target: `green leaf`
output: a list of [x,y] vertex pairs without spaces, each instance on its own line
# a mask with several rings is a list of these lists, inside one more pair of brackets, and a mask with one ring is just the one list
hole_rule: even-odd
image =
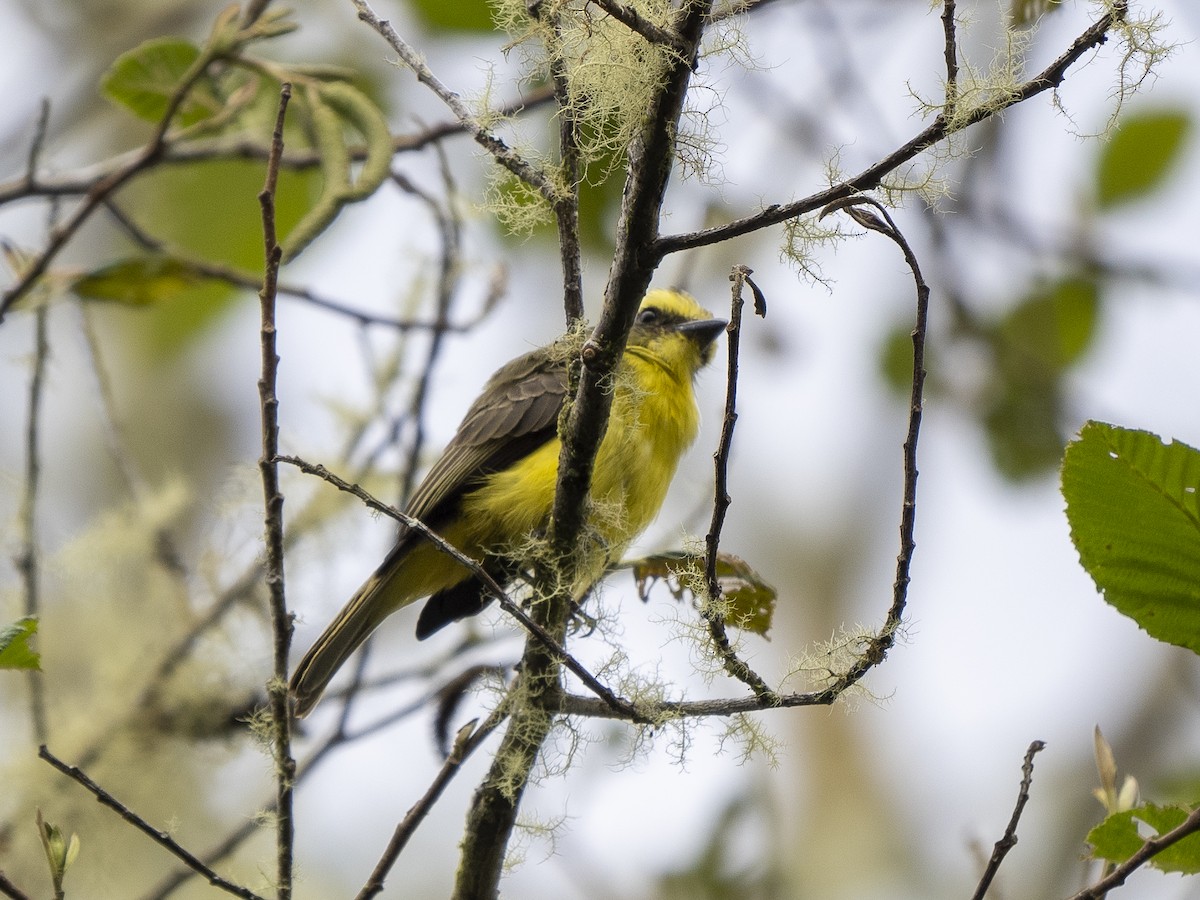
[[[112,101],[127,108],[138,117],[151,122],[160,122],[167,111],[171,98],[201,53],[198,47],[182,39],[168,37],[150,40],[119,56],[101,79],[101,92]],[[176,114],[176,123],[190,126],[212,115],[221,107],[211,91],[211,86],[198,85],[189,95]]]
[[[261,209],[257,197],[264,184],[264,170],[261,162],[237,160],[215,160],[186,165],[171,166],[148,172],[123,190],[125,209],[143,229],[186,257],[193,256],[244,271],[262,273],[264,262]],[[202,334],[232,306],[240,292],[226,283],[203,279],[144,308],[138,319],[144,346],[155,358],[171,357]],[[286,234],[316,199],[321,181],[320,173],[314,169],[280,171],[276,201],[276,217],[279,234]]]
[[97,269],[75,280],[70,288],[79,298],[114,302],[132,306],[149,306],[172,298],[196,283],[198,278],[195,272],[179,261],[168,257],[154,256],[122,260]]
[[730,554],[718,553],[716,572],[728,608],[725,616],[729,623],[742,630],[751,632],[765,637],[771,628],[778,592],[763,580],[761,576],[742,559]]
[[1095,280],[1081,275],[1072,275],[1037,287],[1010,312],[981,333],[991,349],[994,362],[982,404],[982,418],[997,469],[1011,479],[1018,480],[1042,475],[1058,467],[1067,437],[1060,426],[1063,408],[1063,373],[1083,356],[1094,340],[1099,309],[1099,292]]
[[992,374],[992,381],[982,407],[982,419],[994,465],[1001,474],[1014,481],[1038,477],[1054,469],[1061,461],[1065,439],[1058,426],[1062,411],[1062,389],[1060,379],[1043,368],[1033,366],[1023,369],[1007,366]]
[[457,0],[450,2],[443,0],[412,0],[411,4],[425,24],[432,27],[449,31],[493,31],[493,20],[489,0]]
[[24,617],[11,624],[0,627],[0,669],[29,670],[40,671],[40,655],[31,649],[29,639],[37,630],[38,620],[33,617]]
[[1033,24],[1047,14],[1055,11],[1060,7],[1062,0],[1012,0],[1009,13],[1012,24],[1016,27],[1025,27]]
[[1070,275],[1055,282],[1040,286],[1008,314],[1000,325],[1001,337],[1008,345],[1008,352],[1020,355],[1019,366],[1035,363],[1056,369],[1061,369],[1077,361],[1090,346],[1095,333],[1099,307],[1098,285],[1093,278],[1079,275]]
[[1154,434],[1089,421],[1067,449],[1062,470],[1062,487],[1072,538],[1084,566],[1109,604],[1134,620],[1153,637],[1200,653],[1200,451],[1179,442],[1165,444]]
[[1175,109],[1134,115],[1123,120],[1101,154],[1097,168],[1096,185],[1097,201],[1101,209],[1109,209],[1117,205],[1137,199],[1160,187],[1178,158],[1191,123],[1186,113]]
[[[724,616],[729,625],[766,637],[771,626],[778,593],[748,563],[733,554],[717,553],[716,574],[723,595]],[[676,600],[681,600],[688,593],[695,595],[704,576],[704,557],[699,555],[679,551],[652,555],[625,563],[633,570],[639,595],[643,601],[648,600],[648,593],[655,583],[662,581]]]
[[[1087,840],[1092,847],[1092,858],[1118,863],[1126,861],[1144,845],[1148,837],[1158,837],[1174,829],[1186,820],[1191,811],[1187,807],[1146,804],[1133,809],[1111,815],[1089,833]],[[1191,834],[1154,856],[1149,863],[1164,872],[1187,874],[1200,874],[1200,834]]]
[[44,821],[40,808],[35,815],[39,834],[50,869],[51,878],[56,896],[64,896],[62,886],[66,872],[78,856],[80,848],[79,837],[73,833],[68,839],[59,827]]
[[[378,106],[365,94],[347,82],[335,81],[312,85],[299,95],[307,110],[312,126],[314,145],[320,155],[323,183],[321,195],[282,243],[283,262],[289,262],[334,221],[345,205],[363,200],[372,195],[389,175],[393,148],[386,118]],[[352,178],[350,150],[347,141],[347,125],[361,135],[367,148],[366,156],[356,176]]]

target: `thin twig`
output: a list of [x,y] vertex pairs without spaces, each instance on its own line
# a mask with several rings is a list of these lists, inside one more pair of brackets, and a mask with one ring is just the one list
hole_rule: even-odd
[[555,216],[562,274],[565,317],[568,330],[583,319],[582,268],[579,229],[579,190],[582,174],[578,111],[576,105],[571,102],[567,68],[561,48],[560,10],[538,1],[531,8],[531,14],[543,19],[555,15],[554,20],[548,23],[555,40],[550,59],[550,74],[557,108],[559,156],[562,173],[561,179],[565,186],[553,206]]
[[459,95],[448,88],[437,78],[414,48],[403,40],[387,20],[380,19],[365,0],[350,0],[358,11],[358,18],[372,28],[386,40],[401,60],[416,76],[418,81],[430,89],[456,116],[464,131],[493,156],[497,162],[522,181],[535,189],[550,203],[555,203],[556,191],[553,182],[543,171],[532,165],[491,131],[484,127],[470,111]]
[[33,900],[30,896],[19,889],[6,875],[1,869],[0,871],[0,894],[12,900]]
[[[437,691],[431,691],[405,707],[352,732],[338,730],[329,735],[297,768],[295,782],[298,786],[309,778],[338,747],[366,738],[394,724],[401,719],[427,708],[429,704],[437,695]],[[262,832],[257,817],[248,818],[202,857],[206,865],[211,866],[232,854],[247,840]],[[164,900],[197,874],[190,869],[182,869],[173,873],[144,895],[144,900]],[[258,810],[259,814],[265,816],[273,815],[277,809],[276,802],[273,798]]]
[[635,9],[616,0],[589,0],[603,11],[652,43],[663,45],[681,53],[686,52],[688,48],[684,41],[675,33],[645,18]]
[[1120,3],[1089,27],[1055,60],[1040,73],[1019,86],[1001,100],[974,108],[969,114],[957,116],[952,124],[944,114],[899,148],[853,177],[803,199],[784,204],[772,204],[759,212],[725,224],[694,232],[658,237],[647,251],[655,263],[671,253],[725,241],[813,212],[858,193],[871,190],[878,186],[889,173],[956,131],[998,115],[1008,108],[1061,85],[1068,69],[1088,52],[1107,41],[1109,31],[1124,19],[1124,5]]
[[[25,616],[36,617],[40,615],[40,597],[39,550],[37,534],[37,509],[41,467],[41,452],[39,436],[46,367],[49,354],[48,329],[48,306],[42,305],[36,310],[33,367],[29,388],[25,438],[25,474],[19,515],[21,542],[15,565],[22,578]],[[30,669],[28,676],[30,695],[30,714],[35,741],[40,744],[48,740],[48,723],[43,672]]]
[[[915,552],[915,528],[918,469],[917,452],[923,409],[923,391],[926,375],[924,366],[930,290],[923,277],[916,255],[884,206],[872,198],[856,196],[832,204],[822,211],[821,216],[842,208],[860,225],[884,235],[899,247],[912,274],[916,292],[916,316],[912,333],[913,359],[907,434],[903,446],[903,481],[900,529],[900,550],[897,557],[892,603],[880,629],[870,640],[854,664],[827,689],[840,693],[860,680],[870,670],[882,662],[894,644],[905,613],[912,558]],[[874,207],[878,215],[862,209],[864,205]]]
[[439,357],[449,326],[449,314],[456,290],[457,277],[461,267],[461,221],[455,210],[454,200],[455,186],[445,155],[439,151],[439,163],[447,200],[445,209],[435,198],[401,175],[393,174],[393,182],[424,202],[438,227],[439,239],[438,272],[435,301],[435,316],[425,361],[409,404],[409,413],[413,424],[412,437],[404,466],[399,495],[399,505],[405,505],[414,487],[420,456],[424,449],[427,400]]
[[1094,884],[1072,896],[1069,900],[1102,900],[1107,892],[1124,884],[1130,875],[1150,861],[1156,856],[1183,839],[1200,832],[1200,807],[1191,812],[1181,824],[1166,833],[1147,839],[1135,853]]
[[280,490],[277,458],[279,426],[276,387],[279,358],[277,353],[275,312],[276,288],[282,251],[277,241],[274,202],[283,143],[283,128],[288,103],[291,97],[291,85],[285,82],[282,86],[273,136],[273,153],[268,163],[264,187],[260,194],[266,265],[261,292],[261,375],[258,383],[262,429],[262,454],[259,465],[263,489],[265,514],[266,582],[269,591],[274,650],[274,668],[267,689],[272,717],[272,746],[276,770],[277,893],[279,900],[289,900],[292,894],[294,838],[293,798],[296,763],[291,751],[290,714],[287,689],[288,659],[293,627],[293,616],[288,612],[284,586],[284,532],[282,515],[284,499]]
[[382,892],[388,874],[419,824],[424,820],[447,786],[460,769],[463,763],[491,734],[503,721],[506,715],[498,709],[492,712],[484,724],[476,728],[473,722],[459,730],[450,753],[429,787],[419,800],[410,808],[402,821],[398,824],[388,845],[366,883],[356,896],[356,900],[367,900]]
[[167,100],[166,108],[149,143],[143,148],[125,165],[92,184],[83,200],[68,219],[53,230],[46,246],[23,270],[14,283],[0,298],[0,323],[12,306],[27,293],[46,271],[53,260],[103,202],[137,175],[154,165],[163,155],[168,145],[167,138],[170,126],[188,93],[216,59],[216,53],[210,48],[205,48],[193,63]]
[[31,187],[37,183],[37,172],[49,125],[50,107],[49,98],[43,97],[40,102],[38,115],[35,125],[34,134],[30,144],[27,160],[24,183]]
[[479,562],[466,555],[419,519],[408,515],[379,500],[357,484],[352,484],[337,476],[320,464],[315,465],[297,457],[279,454],[277,461],[294,466],[307,474],[319,477],[338,488],[359,498],[369,507],[391,517],[419,533],[441,552],[445,553],[471,572],[483,585],[506,613],[513,617],[546,649],[574,674],[607,706],[620,717],[639,722],[647,722],[646,717],[630,702],[616,696],[564,648],[547,629],[534,620],[509,598],[504,590]]
[[707,624],[711,638],[728,673],[750,687],[757,697],[770,705],[776,694],[753,669],[737,655],[730,641],[720,609],[721,586],[717,574],[717,562],[721,532],[731,500],[728,491],[728,466],[737,414],[738,353],[740,342],[741,315],[744,304],[742,293],[745,284],[750,283],[751,270],[745,266],[735,266],[730,276],[732,284],[731,313],[726,335],[728,357],[725,406],[721,433],[714,459],[714,499],[712,516],[706,538],[705,571],[708,599],[701,607],[701,614]]
[[[712,0],[683,0],[673,9],[673,28],[689,51],[654,61],[663,79],[644,111],[639,131],[630,144],[628,169],[616,239],[600,321],[571,368],[579,379],[560,429],[561,442],[549,541],[560,583],[572,585],[576,543],[585,526],[585,508],[598,449],[611,411],[611,378],[623,354],[636,311],[649,284],[656,260],[647,251],[655,240],[672,163],[678,126],[692,72],[691,62],[699,45]],[[462,900],[496,896],[508,846],[527,782],[555,720],[544,708],[562,692],[559,660],[536,641],[527,640],[518,679],[509,692],[521,696],[488,772],[475,794],[468,814],[453,897]],[[534,616],[556,641],[564,639],[572,601],[568,588],[549,590],[533,610]]]
[[77,766],[67,764],[50,752],[43,744],[39,749],[39,757],[63,774],[75,781],[95,796],[97,801],[113,810],[126,821],[145,834],[214,886],[244,900],[264,900],[258,894],[242,886],[229,881],[219,875],[197,857],[172,838],[167,832],[156,829],[143,818],[102,788]]
[[1008,824],[1003,835],[995,844],[993,852],[974,894],[971,900],[983,900],[1002,862],[1007,854],[1017,843],[1016,829],[1025,806],[1029,799],[1033,773],[1033,761],[1036,754],[1045,748],[1044,741],[1037,740],[1030,744],[1025,755],[1022,767],[1023,776],[1021,781],[1017,800]]
[[[236,287],[257,291],[261,289],[263,276],[222,263],[213,262],[171,246],[148,233],[125,212],[117,203],[110,199],[104,205],[106,210],[126,234],[137,244],[148,251],[162,256],[180,265],[186,275],[220,281]],[[294,299],[345,317],[360,325],[389,327],[398,331],[420,330],[454,332],[465,332],[474,327],[482,317],[482,311],[474,320],[461,324],[433,322],[398,318],[370,313],[317,294],[310,289],[280,282],[276,287],[277,295]]]
[[[86,195],[102,180],[130,164],[141,150],[123,152],[100,162],[69,172],[52,175],[28,175],[0,184],[0,205],[29,197],[60,197]],[[232,141],[223,139],[209,142],[198,141],[184,145],[170,145],[156,163],[160,166],[184,165],[215,160],[237,160],[266,162],[270,154],[270,145],[251,139]],[[394,154],[421,150],[446,138],[465,133],[463,122],[449,120],[426,127],[418,132],[393,136],[392,149]],[[505,104],[487,115],[507,118],[549,103],[554,95],[549,86],[532,89],[528,94]],[[286,151],[280,161],[280,169],[299,170],[318,168],[323,158],[316,149]],[[346,147],[350,161],[363,161],[369,152],[365,144]]]
[[956,0],[943,0],[943,9],[941,17],[944,37],[944,55],[946,70],[944,117],[952,120],[957,110],[958,98],[958,53],[956,27]]
[[[39,438],[46,369],[50,351],[48,337],[48,305],[40,305],[35,314],[33,364],[29,387],[25,439],[25,475],[19,513],[21,541],[15,564],[22,581],[24,596],[24,615],[36,618],[40,613],[40,556],[37,533],[37,511],[41,466],[41,451]],[[44,679],[40,671],[30,670],[28,674],[30,714],[35,743],[42,744],[49,740]],[[48,127],[50,106],[48,99],[43,98],[27,158],[26,180],[32,180],[35,176]]]

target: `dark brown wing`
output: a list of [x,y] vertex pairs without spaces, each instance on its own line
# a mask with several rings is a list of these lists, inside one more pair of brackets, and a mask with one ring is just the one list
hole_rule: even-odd
[[452,513],[464,492],[473,487],[483,476],[503,469],[532,452],[555,436],[558,416],[565,397],[567,376],[565,360],[555,347],[544,347],[510,361],[493,375],[466,414],[455,435],[413,494],[406,511],[435,528]]

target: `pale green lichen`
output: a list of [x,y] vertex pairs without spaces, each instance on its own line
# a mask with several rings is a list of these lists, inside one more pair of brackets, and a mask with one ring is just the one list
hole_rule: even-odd
[[718,748],[721,753],[731,752],[735,754],[739,765],[743,765],[762,758],[771,769],[779,768],[779,756],[784,742],[768,732],[763,724],[752,716],[745,714],[736,714],[723,720],[724,730],[719,739]]

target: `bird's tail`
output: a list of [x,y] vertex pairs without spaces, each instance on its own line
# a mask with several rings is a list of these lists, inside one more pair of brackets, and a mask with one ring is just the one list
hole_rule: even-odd
[[294,699],[296,717],[304,717],[316,705],[328,683],[346,660],[374,630],[390,609],[377,600],[377,594],[385,588],[389,579],[381,576],[382,567],[367,580],[309,649],[295,669],[289,684],[289,690]]

